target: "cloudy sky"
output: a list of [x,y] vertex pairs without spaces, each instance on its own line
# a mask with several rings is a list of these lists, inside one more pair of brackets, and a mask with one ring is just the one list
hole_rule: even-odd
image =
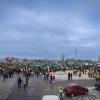
[[96,58],[100,53],[100,4],[100,0],[0,0],[0,56],[9,56],[24,57],[41,58],[45,59],[46,58],[53,58],[51,59],[59,58],[63,53],[66,57],[70,58],[74,58],[75,52],[74,52],[76,47],[77,53],[77,58],[90,59],[96,59]]

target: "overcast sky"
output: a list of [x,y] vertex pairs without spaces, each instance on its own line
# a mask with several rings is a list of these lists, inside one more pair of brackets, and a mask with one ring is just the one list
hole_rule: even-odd
[[59,58],[63,53],[66,57],[70,58],[74,58],[75,56],[75,47],[77,51],[77,58],[90,59],[96,59],[96,58],[100,53],[100,0],[0,0],[0,56],[9,56],[24,57],[41,58],[45,59],[46,58]]

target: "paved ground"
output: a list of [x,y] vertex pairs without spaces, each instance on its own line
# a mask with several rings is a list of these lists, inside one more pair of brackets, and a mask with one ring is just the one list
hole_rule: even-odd
[[[53,72],[50,74],[54,74],[56,76],[56,80],[67,80],[68,78],[68,74],[69,72],[73,73],[73,71],[67,70],[64,72],[60,71],[53,73]],[[88,77],[88,72],[87,70],[86,74],[83,74],[82,72],[81,77],[79,77],[79,73],[78,71],[77,75],[73,75],[73,79],[76,80],[88,80],[93,79],[93,78]]]
[[16,81],[16,77],[9,79],[5,81],[3,81],[3,79],[0,75],[0,100],[4,100],[9,96],[13,89]]
[[58,87],[61,86],[63,86],[63,88],[66,84],[71,82],[78,83],[83,86],[88,87],[90,92],[89,93],[88,95],[84,95],[73,97],[74,98],[64,96],[63,99],[66,100],[100,100],[99,97],[100,99],[100,92],[96,90],[95,90],[94,86],[95,80],[91,79],[86,80],[86,79],[77,80],[75,79],[71,81],[65,80],[56,80],[56,82],[53,86],[53,84],[50,84],[50,82],[46,80],[42,79],[44,78],[42,77],[37,78],[36,76],[30,78],[29,82],[29,86],[25,89],[22,87],[20,90],[17,86],[17,84],[16,79],[19,77],[17,76],[13,78],[8,80],[5,82],[4,83],[0,77],[0,100],[41,100],[42,96],[47,95],[59,95],[58,91]]
[[42,96],[47,95],[59,95],[57,89],[58,91],[58,87],[60,86],[64,86],[68,83],[73,82],[78,83],[84,86],[89,87],[90,93],[89,91],[89,95],[85,95],[73,97],[74,98],[64,96],[64,98],[63,96],[64,100],[67,100],[65,99],[70,100],[99,100],[98,98],[100,97],[99,93],[100,95],[99,91],[98,91],[93,88],[94,84],[94,80],[77,80],[69,81],[65,80],[67,81],[63,81],[59,80],[61,81],[56,81],[55,85],[49,83],[51,82],[44,80],[40,77],[39,78],[33,77],[31,77],[30,80],[28,88],[27,87],[25,91],[24,88],[19,89],[17,88],[17,84],[16,84],[14,89],[10,95],[9,96],[7,100],[41,100]]
[[41,100],[41,91],[40,84],[41,84],[39,79],[38,81],[38,79],[34,77],[35,78],[31,77],[33,78],[30,78],[29,82],[29,86],[25,89],[22,87],[20,90],[17,86],[17,84],[16,84],[14,89],[10,95],[9,96],[7,100]]

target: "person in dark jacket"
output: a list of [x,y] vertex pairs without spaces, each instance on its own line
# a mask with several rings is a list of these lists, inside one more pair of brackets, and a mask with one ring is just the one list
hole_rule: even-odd
[[52,83],[52,73],[50,76],[50,83]]
[[21,86],[22,80],[20,76],[18,79],[18,87],[21,88]]
[[68,80],[70,80],[70,71],[68,74]]

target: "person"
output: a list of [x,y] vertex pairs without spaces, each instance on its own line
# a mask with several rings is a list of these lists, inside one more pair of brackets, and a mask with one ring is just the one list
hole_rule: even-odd
[[3,72],[3,79],[5,82],[5,79],[8,79],[8,74],[6,70]]
[[46,73],[46,78],[48,81],[49,75],[49,73]]
[[3,75],[3,79],[5,82],[6,76],[6,72],[4,70]]
[[46,78],[46,74],[47,73],[43,72],[44,77],[44,81]]
[[62,96],[63,92],[64,89],[60,86],[58,90],[58,91],[60,95],[58,96],[60,96],[60,100],[62,100]]
[[70,71],[68,74],[68,80],[70,80]]
[[53,75],[52,78],[52,82],[55,83],[55,75]]
[[71,72],[70,74],[70,80],[72,80],[72,76],[73,76]]
[[18,87],[21,88],[21,86],[22,80],[20,76],[18,79]]
[[81,77],[81,71],[79,74],[79,77]]
[[28,86],[29,77],[26,77],[26,86]]
[[39,75],[38,71],[37,70],[36,73],[37,79]]
[[24,76],[23,81],[23,86],[25,90],[26,87],[26,80]]
[[50,76],[50,83],[52,83],[52,73]]

